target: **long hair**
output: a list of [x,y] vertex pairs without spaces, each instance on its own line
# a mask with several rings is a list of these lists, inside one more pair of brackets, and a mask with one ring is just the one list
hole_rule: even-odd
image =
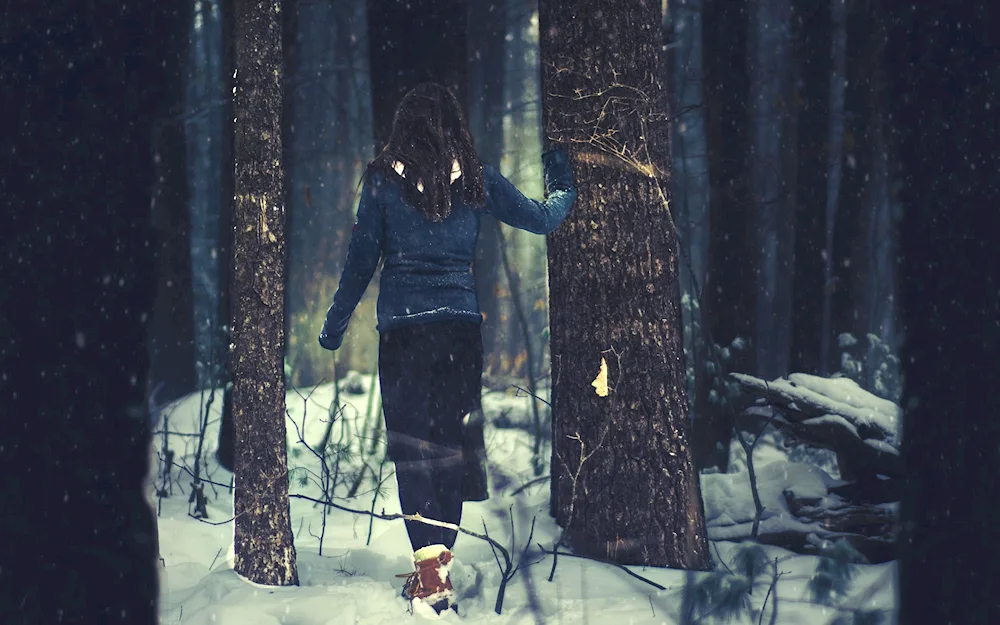
[[[446,88],[436,83],[422,83],[406,94],[397,107],[388,144],[370,163],[362,179],[366,180],[375,169],[383,172],[387,177],[400,179],[406,201],[421,210],[430,221],[443,221],[451,212],[451,176],[454,160],[458,161],[462,173],[454,184],[461,184],[464,201],[473,206],[482,206],[485,202],[482,166],[475,149],[457,98]],[[393,169],[394,160],[405,166],[402,179]],[[416,187],[419,180],[422,185],[422,192]]]

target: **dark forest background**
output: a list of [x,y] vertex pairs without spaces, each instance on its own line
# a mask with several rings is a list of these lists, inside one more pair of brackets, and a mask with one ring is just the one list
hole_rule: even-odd
[[[885,0],[669,1],[664,19],[669,86],[673,89],[673,205],[681,228],[687,350],[698,463],[724,468],[729,430],[717,396],[730,391],[705,354],[726,350],[726,368],[771,378],[798,371],[827,374],[840,370],[907,409],[905,448],[908,476],[901,555],[901,623],[973,613],[957,622],[985,623],[997,618],[997,603],[986,598],[1000,562],[997,509],[987,498],[996,487],[999,430],[989,392],[996,381],[1000,290],[995,242],[999,196],[995,102],[1000,79],[996,8],[987,1],[900,3]],[[232,182],[230,1],[101,4],[7,2],[0,21],[2,238],[0,446],[4,545],[0,550],[0,612],[5,622],[44,622],[32,616],[59,607],[82,622],[150,622],[155,591],[151,521],[143,506],[149,404],[224,383]],[[374,40],[368,20],[401,4],[303,0],[285,3],[288,374],[293,385],[313,385],[334,375],[331,358],[314,340],[335,287],[350,231],[360,170],[386,135],[386,116],[402,93],[387,67],[394,58],[419,66],[427,54],[448,54],[479,150],[528,194],[541,197],[536,11],[531,2],[437,2],[422,8],[421,19],[454,19],[456,36],[447,46]],[[546,307],[544,238],[486,228],[478,278],[487,319],[488,385],[547,371],[544,356],[528,371],[527,348],[544,355]],[[374,304],[378,288],[370,288],[355,316],[336,373],[375,367]],[[527,329],[517,326],[516,305],[529,310]]]

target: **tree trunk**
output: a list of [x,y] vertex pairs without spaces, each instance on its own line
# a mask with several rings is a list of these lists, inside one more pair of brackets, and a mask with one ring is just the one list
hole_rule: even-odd
[[707,276],[710,229],[709,198],[709,168],[706,121],[702,83],[703,69],[702,0],[684,0],[667,5],[666,15],[675,50],[668,58],[672,66],[672,84],[674,88],[673,153],[674,175],[673,193],[680,245],[680,287],[687,303],[682,306],[686,363],[693,383],[688,388],[692,419],[705,418],[707,422],[693,424],[693,442],[696,467],[707,468],[706,462],[726,466],[726,455],[717,448],[721,442],[723,452],[729,437],[728,429],[719,435],[704,437],[704,429],[712,430],[711,409],[703,402],[698,406],[698,378],[708,376],[709,353],[703,326],[702,306]]
[[905,369],[903,457],[906,464],[906,483],[900,508],[901,528],[898,576],[900,623],[1000,623],[1000,602],[995,587],[1000,573],[1000,509],[989,500],[1000,485],[996,468],[1000,465],[1000,426],[991,392],[998,380],[996,359],[1000,346],[1000,273],[996,245],[996,211],[1000,198],[996,94],[1000,88],[1000,55],[995,3],[984,0],[968,0],[946,3],[885,4],[890,22],[886,72],[893,97],[890,107],[900,159],[901,204],[902,306],[907,337],[902,358]]
[[[867,332],[878,336],[889,348],[893,354],[897,354],[900,342],[896,319],[898,295],[897,275],[898,239],[898,203],[891,187],[893,178],[892,165],[896,161],[895,153],[886,136],[885,102],[887,95],[882,87],[872,90],[871,119],[871,176],[867,185],[866,246],[868,262],[865,278],[864,300]],[[879,84],[884,84],[886,78],[883,71],[876,79]]]
[[224,378],[225,354],[229,344],[223,329],[229,314],[222,314],[222,274],[227,271],[228,255],[221,253],[221,234],[229,236],[229,214],[225,209],[228,202],[219,191],[228,161],[223,160],[223,138],[226,131],[226,102],[232,97],[222,86],[226,83],[222,45],[222,13],[218,0],[199,0],[194,2],[193,27],[189,44],[186,92],[187,104],[187,139],[191,269],[192,273],[194,345],[198,388],[220,387]]
[[[178,111],[187,12],[183,3],[118,2],[113,5],[54,0],[42,3],[15,0],[4,5],[0,97],[5,113],[0,118],[0,226],[4,247],[0,259],[0,397],[0,464],[6,477],[0,481],[0,621],[6,625],[32,625],[41,623],[154,625],[157,621],[158,590],[154,515],[145,486],[150,464],[151,421],[148,408],[149,353],[147,343],[157,284],[151,205],[159,169],[154,163],[154,130]],[[170,150],[178,150],[183,163],[184,143],[173,141]],[[171,161],[178,155],[159,152]]]
[[[745,4],[722,0],[703,0],[703,25],[705,38],[714,44],[705,47],[705,93],[709,178],[710,182],[709,209],[712,232],[708,242],[708,267],[700,305],[702,328],[706,341],[725,347],[735,339],[749,339],[752,333],[752,275],[749,262],[751,246],[747,237],[749,209],[746,167],[747,160],[746,97],[749,87],[746,65],[747,13]],[[733,423],[732,414],[727,405],[724,372],[709,371],[708,362],[696,362],[696,402],[698,417],[692,426],[697,466],[701,468],[716,466],[724,473],[727,469]],[[726,370],[745,371],[750,369],[749,350],[731,350]]]
[[[470,2],[468,11],[470,82],[467,104],[470,130],[480,159],[499,168],[503,152],[504,78],[504,46],[506,10],[503,1],[491,2]],[[501,268],[499,249],[499,224],[493,216],[483,215],[480,222],[480,231],[474,267],[479,308],[484,317],[482,329],[485,363],[498,362],[501,332],[498,290]]]
[[548,137],[568,151],[574,165],[580,196],[567,221],[549,236],[553,394],[552,513],[566,531],[567,541],[577,552],[625,563],[707,570],[710,564],[700,491],[689,442],[678,276],[677,240],[668,206],[669,122],[660,66],[662,38],[660,4],[562,0],[542,3],[539,18],[543,80],[543,116]]
[[754,346],[756,375],[772,379],[788,373],[791,348],[791,303],[792,269],[794,265],[794,223],[787,172],[788,156],[791,145],[787,117],[794,103],[792,98],[790,56],[790,0],[761,0],[752,6],[747,58],[750,76],[750,182],[752,189],[754,221],[753,238],[756,243],[756,285]]
[[235,42],[236,86],[234,103],[235,129],[235,203],[232,300],[234,305],[232,367],[233,385],[232,405],[235,428],[235,571],[255,583],[278,586],[299,584],[289,514],[287,453],[285,428],[284,339],[284,286],[285,264],[281,113],[282,109],[282,53],[280,0],[268,3],[236,0]]
[[831,358],[830,351],[832,330],[831,323],[833,287],[834,237],[842,171],[845,127],[844,117],[846,38],[846,0],[830,0],[831,14],[831,68],[830,75],[828,155],[825,219],[825,245],[823,285],[823,309],[820,348],[820,375],[828,376]]
[[188,201],[186,145],[184,117],[183,78],[176,83],[177,91],[170,93],[170,116],[159,120],[153,130],[155,163],[158,169],[154,190],[153,208],[157,250],[157,293],[151,325],[150,355],[151,363],[150,377],[158,401],[165,402],[179,398],[194,391],[197,385],[190,231],[191,223]]
[[[821,277],[825,271],[823,255],[826,239],[824,207],[826,203],[829,165],[828,153],[831,58],[831,13],[825,5],[819,6],[812,0],[793,0],[793,29],[794,55],[801,77],[799,92],[801,100],[799,116],[800,133],[796,148],[799,165],[796,194],[799,207],[795,212],[795,262],[792,278],[793,302],[791,371],[818,374],[820,368],[819,337],[823,335],[822,325],[825,288]],[[843,216],[845,200],[838,201],[838,210]],[[838,243],[847,229],[838,226]],[[831,293],[838,283],[834,282],[830,285]]]

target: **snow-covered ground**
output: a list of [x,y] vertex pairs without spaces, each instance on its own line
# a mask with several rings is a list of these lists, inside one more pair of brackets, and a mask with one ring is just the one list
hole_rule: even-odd
[[[372,522],[369,544],[369,517],[334,510],[329,513],[320,555],[321,507],[300,499],[290,500],[300,586],[271,589],[250,583],[232,571],[232,494],[223,486],[207,485],[209,523],[189,517],[190,477],[175,467],[173,495],[159,500],[159,534],[162,559],[160,617],[162,623],[230,625],[392,625],[424,618],[409,613],[397,574],[412,570],[410,546],[402,520]],[[453,581],[460,599],[460,615],[447,613],[438,620],[459,623],[625,623],[658,625],[678,623],[683,589],[688,576],[684,571],[638,567],[628,568],[666,588],[661,591],[605,564],[574,558],[560,557],[553,582],[547,580],[552,561],[535,547],[528,552],[527,562],[508,584],[501,616],[494,611],[501,574],[488,542],[460,534],[454,549]],[[534,517],[533,542],[549,548],[556,542],[560,531],[548,513],[548,481],[541,481],[512,496],[514,490],[535,478],[531,470],[532,437],[522,429],[496,428],[493,421],[530,423],[528,398],[492,393],[484,398],[492,496],[487,502],[465,503],[462,526],[481,533],[484,522],[492,538],[510,546],[511,508],[515,527],[513,557],[519,561]],[[811,625],[830,623],[846,612],[812,603],[807,585],[816,573],[819,557],[796,555],[777,547],[763,547],[771,562],[777,557],[780,576],[760,622]],[[332,384],[290,391],[288,395],[291,491],[321,498],[321,491],[309,473],[318,474],[318,462],[298,440],[297,427],[313,445],[323,437],[334,390]],[[749,531],[745,521],[754,511],[746,473],[701,476],[710,536],[737,540]],[[786,456],[762,443],[754,455],[766,508],[763,524],[795,524],[795,518],[784,518],[779,496],[784,483],[794,483],[798,490],[823,492],[827,477],[808,465],[790,464]],[[833,604],[853,609],[883,610],[888,624],[895,601],[894,563],[860,566],[845,596],[836,597]],[[200,410],[208,395],[193,395],[166,408],[171,433],[168,441],[177,462],[193,468],[197,439]],[[340,393],[344,417],[333,427],[332,440],[359,449],[370,397]],[[222,393],[218,393],[209,415],[203,452],[208,480],[229,485],[232,476],[214,461]],[[400,512],[391,463],[384,465],[385,495],[374,503],[375,512]],[[716,569],[725,572],[741,545],[716,539],[711,549]],[[339,504],[358,509],[372,509],[371,480],[367,478],[355,499],[337,499]],[[760,610],[772,580],[768,573],[746,598],[753,609]],[[746,611],[729,623],[759,622]],[[351,463],[342,463],[341,470],[356,470],[359,460],[356,452]],[[778,618],[770,619],[777,593]],[[374,379],[367,375],[362,384],[368,389]],[[378,411],[377,394],[372,403],[372,414]],[[158,435],[155,447],[159,453],[163,441]],[[711,617],[696,622],[724,622]]]

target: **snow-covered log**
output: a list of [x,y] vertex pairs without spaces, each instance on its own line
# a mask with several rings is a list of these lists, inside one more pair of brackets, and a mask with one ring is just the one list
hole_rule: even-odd
[[842,478],[848,481],[874,479],[879,475],[894,478],[902,476],[902,464],[899,451],[899,425],[902,412],[896,404],[871,394],[847,378],[825,378],[798,373],[770,382],[744,374],[732,373],[732,377],[746,390],[761,397],[756,404],[744,410],[740,416],[740,425],[748,429],[759,431],[764,422],[769,422],[775,427],[802,442],[830,449],[836,453]]
[[[800,553],[816,553],[815,539],[837,540],[846,539],[871,562],[883,562],[894,559],[893,548],[898,509],[896,504],[871,504],[848,501],[840,494],[846,483],[832,478],[822,470],[810,464],[791,462],[773,462],[759,468],[757,472],[758,488],[763,508],[758,538],[761,543],[779,546]],[[755,510],[745,472],[725,474],[703,474],[700,479],[704,496],[706,521],[710,539],[739,541],[750,537]]]

